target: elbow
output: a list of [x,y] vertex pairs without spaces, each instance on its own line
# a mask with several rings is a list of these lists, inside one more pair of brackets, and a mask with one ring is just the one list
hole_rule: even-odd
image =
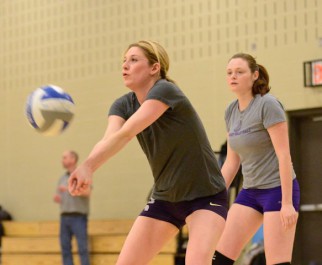
[[129,132],[124,132],[121,136],[122,141],[127,144],[128,143],[136,136],[134,135]]
[[122,129],[119,131],[119,135],[123,142],[124,141],[126,143],[130,142],[136,135],[137,134],[133,133],[133,130],[126,129]]
[[135,135],[128,130],[119,130],[119,131],[107,137],[104,137],[102,140],[102,142],[111,141],[115,141],[120,143],[124,143],[126,144],[132,140],[135,136]]

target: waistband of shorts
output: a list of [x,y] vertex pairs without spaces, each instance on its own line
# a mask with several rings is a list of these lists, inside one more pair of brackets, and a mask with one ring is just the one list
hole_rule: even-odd
[[61,216],[87,216],[87,214],[76,212],[65,212],[61,213]]
[[[255,188],[257,187],[246,188],[242,187],[243,190],[254,192],[266,192],[270,190],[276,190],[281,189],[281,184],[278,185],[270,188]],[[292,182],[293,186],[293,189],[300,186],[299,185],[297,178],[295,178],[297,177],[293,178]]]

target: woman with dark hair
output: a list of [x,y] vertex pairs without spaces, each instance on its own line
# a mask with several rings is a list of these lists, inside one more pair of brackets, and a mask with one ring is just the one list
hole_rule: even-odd
[[227,82],[231,90],[236,94],[237,98],[228,107],[225,114],[225,118],[228,134],[227,158],[222,168],[222,173],[226,182],[226,187],[230,186],[241,164],[242,165],[243,187],[229,211],[226,225],[215,254],[213,264],[218,265],[231,265],[238,257],[244,247],[258,229],[263,222],[264,226],[265,254],[268,265],[277,264],[291,264],[292,252],[299,207],[299,187],[292,165],[290,153],[287,124],[284,110],[282,104],[269,93],[269,76],[265,67],[256,63],[255,59],[250,55],[241,53],[233,56],[229,61],[227,68]]

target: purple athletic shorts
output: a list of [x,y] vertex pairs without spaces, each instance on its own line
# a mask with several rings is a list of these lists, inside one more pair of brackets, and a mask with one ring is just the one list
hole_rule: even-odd
[[[281,207],[282,194],[281,190],[281,186],[276,187],[268,189],[242,189],[239,193],[234,203],[235,203],[250,207],[260,212],[261,213],[275,211],[280,211]],[[296,211],[299,212],[300,198],[300,190],[298,182],[295,178],[293,181],[293,205]]]
[[226,190],[225,190],[215,195],[199,198],[189,201],[175,202],[171,202],[159,200],[155,200],[151,198],[140,215],[168,222],[174,225],[180,229],[185,223],[185,219],[196,210],[209,210],[221,216],[226,219],[228,210],[227,203],[227,194]]

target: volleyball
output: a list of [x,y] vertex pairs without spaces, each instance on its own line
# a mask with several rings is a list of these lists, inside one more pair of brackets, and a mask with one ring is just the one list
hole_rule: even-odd
[[69,125],[74,115],[74,103],[70,95],[61,88],[57,86],[53,85],[49,85],[38,88],[29,95],[27,99],[26,108],[26,115],[30,125],[34,128],[40,133],[47,136],[53,136],[61,134]]

